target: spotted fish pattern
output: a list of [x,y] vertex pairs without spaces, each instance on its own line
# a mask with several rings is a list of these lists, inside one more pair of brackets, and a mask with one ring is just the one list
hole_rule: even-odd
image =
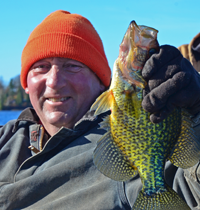
[[197,163],[200,157],[200,146],[193,130],[188,114],[184,110],[177,108],[162,122],[155,124],[149,120],[149,113],[142,108],[143,90],[146,85],[146,81],[142,77],[142,69],[147,59],[154,53],[158,52],[159,46],[157,39],[157,30],[153,28],[145,26],[138,26],[135,21],[132,21],[129,26],[120,46],[119,55],[114,64],[112,80],[109,90],[105,91],[96,101],[91,108],[97,115],[111,109],[111,114],[105,118],[99,128],[107,130],[106,134],[98,141],[97,146],[94,152],[94,163],[99,170],[105,175],[114,180],[121,181],[125,181],[130,179],[139,174],[143,186],[132,209],[135,210],[146,209],[179,209],[183,210],[190,209],[186,203],[166,184],[164,176],[164,169],[166,160],[170,160],[175,165],[179,167],[186,168],[190,167]]

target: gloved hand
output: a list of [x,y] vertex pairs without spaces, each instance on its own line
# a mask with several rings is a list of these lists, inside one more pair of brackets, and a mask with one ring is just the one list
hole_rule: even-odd
[[183,57],[178,49],[172,46],[166,45],[162,45],[160,49],[159,53],[153,54],[147,61],[142,71],[142,76],[147,82],[147,86],[145,87],[143,100],[142,105],[145,110],[151,113],[150,119],[153,123],[157,123],[161,121],[169,115],[173,111],[174,107],[186,108],[189,113],[193,115],[197,114],[200,110],[200,76],[196,70],[192,66],[188,60]]

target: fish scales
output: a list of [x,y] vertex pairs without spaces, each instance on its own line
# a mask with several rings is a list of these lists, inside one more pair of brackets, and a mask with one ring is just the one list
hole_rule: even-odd
[[119,56],[116,60],[114,66],[112,80],[109,90],[103,93],[96,101],[90,109],[95,111],[96,115],[111,109],[111,114],[104,119],[100,125],[101,129],[106,129],[107,133],[98,141],[97,146],[94,152],[94,163],[101,172],[112,179],[119,181],[125,181],[130,179],[139,173],[143,186],[132,209],[190,209],[184,201],[166,184],[164,176],[164,169],[167,158],[176,166],[185,168],[190,167],[197,163],[200,157],[200,146],[195,135],[188,117],[184,110],[176,108],[169,116],[160,123],[154,124],[149,120],[149,114],[142,107],[143,92],[146,82],[142,77],[141,71],[146,61],[150,56],[152,52],[158,51],[159,47],[157,40],[157,30],[146,26],[139,26],[132,20],[120,46]]
[[[113,91],[114,96],[120,104],[123,100],[123,108],[119,109],[115,103],[112,108],[112,113],[115,118],[114,120],[111,120],[111,131],[114,141],[124,155],[131,164],[137,167],[144,186],[143,190],[148,194],[156,193],[158,189],[162,188],[165,189],[164,184],[164,176],[163,171],[165,159],[169,156],[170,152],[174,145],[173,143],[178,135],[177,130],[180,130],[180,121],[181,119],[180,110],[175,110],[173,114],[161,123],[157,124],[154,124],[149,121],[149,114],[143,110],[140,102],[140,117],[136,117],[136,113],[134,110],[133,104],[131,102],[131,94],[126,95],[120,94],[122,95],[115,94],[115,89]],[[118,80],[123,79],[122,75],[118,74],[116,78],[112,78]],[[138,94],[142,95],[141,89]],[[177,117],[180,120],[173,120]],[[153,168],[151,163],[154,163],[154,168]],[[130,83],[130,89],[133,88]],[[171,142],[168,142],[168,139],[171,139]],[[116,88],[119,89],[118,85],[116,85]],[[121,133],[125,133],[122,136]],[[120,88],[124,89],[123,87]]]

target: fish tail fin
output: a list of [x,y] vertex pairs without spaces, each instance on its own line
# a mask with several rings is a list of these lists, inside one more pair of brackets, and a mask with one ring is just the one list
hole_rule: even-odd
[[104,92],[103,92],[96,100],[93,104],[90,109],[92,112],[92,110],[96,110],[95,113],[95,115],[97,115],[107,111],[110,110],[112,103],[114,99],[114,94],[113,96],[112,90],[108,90]]
[[181,199],[177,193],[168,186],[167,187],[165,192],[159,192],[150,196],[146,195],[142,192],[140,190],[140,192],[132,208],[132,210],[190,210],[189,206]]

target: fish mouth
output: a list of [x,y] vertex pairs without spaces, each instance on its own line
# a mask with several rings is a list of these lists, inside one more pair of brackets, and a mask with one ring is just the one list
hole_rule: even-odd
[[159,47],[159,45],[157,41],[157,35],[158,31],[157,30],[150,27],[142,26],[138,26],[135,21],[131,21],[127,31],[124,36],[121,44],[120,45],[119,55],[118,58],[118,65],[122,73],[124,78],[132,84],[141,88],[145,88],[146,84],[147,84],[145,80],[143,79],[142,74],[142,70],[146,62],[154,51],[156,52]]
[[70,98],[72,97],[59,97],[61,98],[55,97],[57,98],[53,97],[47,98],[48,101],[55,102],[62,102],[66,101]]

